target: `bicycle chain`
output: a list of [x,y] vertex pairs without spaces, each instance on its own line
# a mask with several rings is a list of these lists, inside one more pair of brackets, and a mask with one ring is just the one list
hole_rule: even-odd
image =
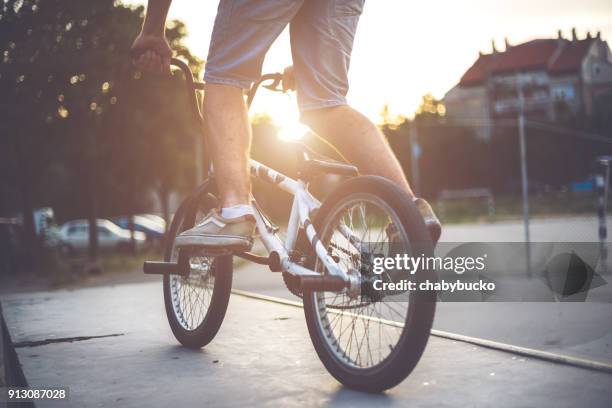
[[303,298],[303,294],[300,289],[299,286],[299,278],[290,274],[286,272],[282,272],[282,275],[284,283],[287,289],[294,295],[300,298]]

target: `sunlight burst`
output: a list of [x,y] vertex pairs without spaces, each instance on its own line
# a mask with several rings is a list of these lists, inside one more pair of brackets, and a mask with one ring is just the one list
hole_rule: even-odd
[[309,130],[309,128],[297,121],[290,123],[284,123],[280,124],[275,120],[279,127],[279,131],[278,135],[280,139],[288,141],[293,141],[298,140],[304,136]]

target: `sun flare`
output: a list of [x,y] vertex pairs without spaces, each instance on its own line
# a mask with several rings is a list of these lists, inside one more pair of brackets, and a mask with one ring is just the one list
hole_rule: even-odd
[[279,124],[279,131],[278,135],[280,139],[287,141],[293,141],[301,139],[309,130],[309,128],[298,122],[294,122],[296,123],[291,123]]

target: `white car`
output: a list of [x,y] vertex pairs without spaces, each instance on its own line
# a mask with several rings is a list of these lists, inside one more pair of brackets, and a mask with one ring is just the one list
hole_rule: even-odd
[[139,214],[135,216],[137,216],[146,218],[157,224],[165,231],[166,227],[166,222],[164,218],[160,216],[153,214]]
[[[59,230],[59,236],[63,250],[69,253],[87,249],[89,245],[89,225],[87,220],[74,220],[64,223]],[[113,249],[124,250],[129,248],[131,238],[131,234],[129,230],[123,229],[107,219],[97,219],[98,242],[100,249]],[[144,233],[136,231],[134,237],[137,249],[144,247],[146,243],[146,237]]]

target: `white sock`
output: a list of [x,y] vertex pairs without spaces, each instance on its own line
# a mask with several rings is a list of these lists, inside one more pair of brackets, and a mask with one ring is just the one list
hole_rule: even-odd
[[245,204],[238,205],[234,205],[229,207],[225,207],[221,208],[221,216],[224,218],[231,219],[240,217],[246,215],[254,215],[254,211],[251,205]]

